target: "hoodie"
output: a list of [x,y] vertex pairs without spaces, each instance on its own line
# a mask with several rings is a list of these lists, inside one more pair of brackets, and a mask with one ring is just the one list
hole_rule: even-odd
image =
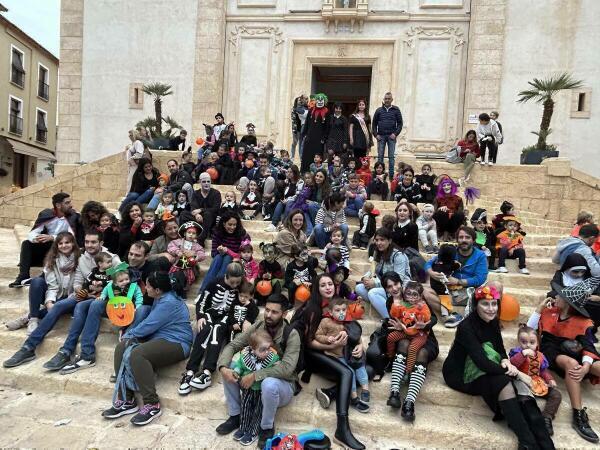
[[578,237],[569,237],[559,241],[557,245],[557,250],[553,257],[552,261],[556,264],[563,265],[568,256],[573,253],[578,253],[584,257],[590,270],[592,276],[600,276],[600,263],[594,255],[590,246],[589,246]]

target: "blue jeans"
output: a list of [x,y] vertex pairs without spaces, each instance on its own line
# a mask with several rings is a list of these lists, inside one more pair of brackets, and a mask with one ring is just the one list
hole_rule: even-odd
[[223,255],[217,254],[213,259],[209,268],[202,283],[198,293],[202,293],[210,283],[220,277],[224,276],[227,268],[228,264],[232,262],[233,260],[231,256],[227,254]]
[[[263,406],[261,421],[260,425],[262,429],[268,429],[273,428],[275,416],[278,408],[285,406],[292,400],[294,391],[293,385],[288,381],[282,379],[270,377],[267,377],[261,381],[261,398]],[[229,416],[235,416],[241,414],[241,402],[240,387],[238,383],[233,383],[223,380],[223,385]]]
[[387,299],[387,295],[384,288],[380,287],[375,287],[368,290],[363,283],[356,285],[355,292],[357,295],[370,302],[373,307],[379,314],[383,318],[389,318],[389,313],[386,306]]
[[141,194],[134,192],[129,192],[125,198],[122,202],[118,210],[122,213],[127,205],[130,203],[137,202],[142,204],[147,203],[151,200],[154,194],[154,190],[149,188],[148,190]]
[[368,376],[365,365],[358,368],[352,368],[349,364],[344,357],[339,357],[338,360],[343,364],[352,370],[353,375],[352,386],[352,392],[355,393],[357,389],[357,381],[360,386],[368,386]]
[[387,144],[389,161],[388,163],[389,169],[390,179],[392,179],[394,175],[395,153],[396,139],[391,139],[390,135],[380,135],[381,139],[377,141],[378,161],[384,163],[385,152],[385,148]]
[[308,205],[308,211],[313,225],[315,221],[317,213],[321,206],[321,204],[314,202],[310,201]]
[[[66,340],[60,350],[65,354],[72,355],[76,348],[79,337],[84,327],[91,303],[96,299],[92,298],[78,302],[75,307],[73,313],[73,317]],[[69,299],[74,298],[73,294]]]
[[[330,240],[331,235],[331,231],[325,232],[323,224],[317,224],[314,228],[315,242],[319,248],[324,248]],[[340,230],[342,231],[344,240],[346,239],[348,231],[348,224],[340,224]]]
[[160,203],[161,197],[161,195],[155,194],[154,193],[150,201],[148,202],[147,207],[154,210],[157,208]]
[[276,206],[273,214],[271,222],[274,226],[278,225],[284,213],[287,209],[287,204],[283,202],[279,202]]
[[365,201],[364,198],[357,195],[357,197],[353,198],[347,198],[346,202],[346,206],[344,210],[346,216],[353,217],[358,217],[359,213],[363,207]]
[[51,309],[46,314],[44,318],[40,322],[38,326],[25,342],[23,346],[30,350],[34,350],[41,343],[48,332],[52,330],[54,326],[61,316],[71,313],[74,309],[77,303],[76,299],[73,297],[69,297],[64,299],[57,301]]
[[42,319],[46,314],[46,309],[40,309],[45,302],[45,295],[47,291],[47,284],[43,275],[31,279],[29,290],[29,317]]

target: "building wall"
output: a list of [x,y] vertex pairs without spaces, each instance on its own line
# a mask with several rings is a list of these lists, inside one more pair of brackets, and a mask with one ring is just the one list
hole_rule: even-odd
[[[36,149],[45,150],[53,154],[56,150],[56,123],[58,76],[58,61],[26,35],[15,27],[8,24],[3,17],[0,21],[0,85],[0,136],[21,142]],[[4,194],[9,191],[13,181],[13,169],[14,153],[8,142],[4,141],[0,153],[3,168],[10,172],[5,176],[0,178],[0,195]],[[23,131],[21,136],[9,132],[9,101],[10,95],[22,101],[23,119]],[[24,54],[24,65],[25,73],[24,86],[21,87],[11,82],[11,61],[12,45]],[[38,96],[38,66],[40,62],[48,71],[49,90],[48,101]],[[46,113],[47,139],[45,143],[36,141],[37,121],[37,111],[38,107]],[[37,179],[38,163],[35,157],[26,157],[27,170],[25,179],[27,184],[35,183]],[[39,166],[47,165],[48,159],[40,160]]]
[[518,162],[522,147],[536,144],[537,138],[530,131],[538,131],[543,107],[537,103],[517,104],[518,92],[529,87],[527,82],[534,78],[542,78],[564,71],[572,73],[575,78],[584,80],[585,86],[591,89],[591,109],[589,118],[571,118],[572,92],[562,92],[555,96],[556,103],[548,143],[557,144],[561,155],[571,159],[574,167],[596,177],[600,172],[600,160],[598,156],[597,131],[600,127],[600,61],[597,54],[600,47],[600,28],[596,20],[600,15],[600,2],[593,0],[573,0],[566,2],[558,0],[549,0],[542,2],[531,0],[507,0],[505,46],[503,62],[501,100],[499,105],[500,119],[506,134],[506,140],[501,149],[501,161]]
[[154,106],[150,96],[144,96],[143,109],[130,109],[129,98],[130,83],[160,82],[173,85],[173,95],[165,97],[163,104],[163,117],[170,115],[186,129],[191,129],[196,24],[198,15],[198,0],[140,0],[132,3],[115,0],[85,1],[83,20],[83,55],[81,101],[81,144],[80,161],[91,161],[118,151],[129,143],[127,132],[139,121],[148,116],[154,116]]

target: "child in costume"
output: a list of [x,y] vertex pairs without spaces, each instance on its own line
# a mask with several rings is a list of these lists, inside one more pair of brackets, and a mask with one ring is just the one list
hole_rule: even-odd
[[151,246],[153,242],[157,237],[161,235],[161,231],[156,218],[155,211],[150,208],[146,208],[143,213],[142,219],[143,219],[141,226],[140,224],[139,238],[144,241]]
[[415,204],[421,202],[422,202],[422,196],[419,184],[414,182],[414,170],[409,166],[402,171],[402,180],[396,186],[394,193],[394,199],[397,203],[404,198],[409,203]]
[[[505,217],[509,216],[513,218],[516,214],[514,205],[510,201],[504,200],[500,207],[500,213],[495,216],[492,222],[496,235],[505,230]],[[518,230],[524,237],[526,234],[521,228],[520,223]]]
[[224,199],[218,212],[218,215],[216,220],[216,224],[219,224],[220,218],[224,213],[224,212],[229,210],[235,213],[238,217],[242,217],[242,212],[237,202],[237,197],[235,191],[227,191],[224,196]]
[[254,212],[251,216],[244,213],[243,218],[245,220],[253,220],[258,215],[262,208],[262,199],[257,182],[254,180],[250,180],[247,189],[242,196],[240,203],[240,210],[254,210]]
[[[437,259],[432,266],[432,270],[439,273],[443,273],[447,277],[451,276],[453,272],[454,272],[460,268],[460,263],[456,259],[456,254],[457,250],[455,245],[449,244],[443,244],[438,251]],[[446,284],[432,278],[430,278],[430,287],[439,295],[444,295],[449,294],[448,287]]]
[[294,301],[296,289],[301,285],[303,285],[310,289],[312,285],[312,281],[316,276],[316,269],[318,265],[316,258],[310,256],[309,252],[304,244],[293,244],[290,250],[290,254],[294,259],[287,264],[285,272],[284,285],[287,288],[290,301]]
[[437,228],[435,220],[433,219],[434,207],[432,204],[426,203],[421,210],[421,214],[415,221],[418,228],[418,235],[425,252],[429,254],[437,253],[439,249],[438,245]]
[[190,212],[191,208],[188,200],[187,195],[184,191],[180,191],[176,197],[177,201],[174,206],[172,214],[179,219],[185,212]]
[[498,265],[497,272],[502,273],[507,273],[508,271],[505,265],[506,258],[510,259],[514,259],[518,258],[519,262],[519,269],[521,274],[527,275],[530,273],[526,266],[526,254],[523,245],[524,236],[518,230],[520,226],[520,220],[513,216],[504,216],[504,222],[505,230],[496,235],[496,248],[498,252]]
[[119,225],[118,221],[114,215],[108,212],[102,214],[99,221],[99,225],[97,228],[102,234],[103,245],[107,248],[109,252],[115,254],[118,252],[119,244]]
[[155,211],[155,215],[161,220],[163,220],[167,217],[172,215],[175,207],[174,202],[174,193],[170,191],[164,190],[161,196],[161,200],[158,206]]
[[363,207],[359,213],[359,229],[354,232],[352,243],[352,248],[357,249],[359,248],[366,249],[371,238],[373,237],[376,230],[376,218],[379,214],[379,211],[375,209],[373,203],[369,201],[364,203]]
[[520,324],[517,335],[517,339],[519,346],[511,349],[509,353],[510,361],[526,377],[518,377],[529,386],[532,392],[536,397],[545,398],[547,401],[544,409],[542,413],[546,427],[550,435],[553,436],[553,428],[552,423],[560,406],[562,396],[552,375],[549,370],[549,363],[543,354],[539,350],[538,336],[535,330],[524,324]]
[[419,184],[422,196],[421,201],[427,203],[433,203],[435,198],[436,190],[435,182],[436,176],[433,172],[430,164],[424,164],[421,169],[421,174],[417,174],[415,177],[416,183]]
[[110,275],[106,271],[112,267],[112,255],[106,252],[101,251],[93,257],[96,265],[86,278],[81,288],[88,292],[88,297],[99,297],[104,289],[111,279]]
[[338,155],[333,155],[332,163],[328,165],[328,172],[330,184],[331,187],[334,188],[342,186],[341,178],[344,169],[341,162],[341,157]]
[[527,325],[538,330],[540,336],[540,350],[548,360],[551,369],[565,379],[566,388],[568,392],[572,408],[572,426],[581,437],[593,443],[597,443],[600,439],[591,427],[585,408],[582,408],[582,391],[581,384],[587,377],[592,384],[598,384],[600,380],[600,355],[593,344],[593,323],[586,308],[586,304],[591,294],[600,284],[600,277],[592,277],[573,286],[563,287],[552,281],[551,285],[557,295],[553,305],[545,299],[529,319]]
[[126,297],[133,301],[135,308],[140,307],[143,303],[143,294],[138,284],[131,281],[130,275],[128,271],[129,266],[126,262],[122,262],[113,268],[109,268],[105,271],[112,279],[106,285],[102,291],[99,300],[106,302],[115,297],[120,296]]
[[197,237],[202,232],[202,227],[197,223],[193,221],[187,221],[179,227],[179,234],[182,238],[171,241],[168,245],[167,249],[168,253],[177,259],[171,268],[169,272],[179,278],[187,288],[194,283],[196,276],[197,264],[204,260],[206,256],[204,249],[197,241]]
[[[408,281],[403,290],[403,298],[392,298],[388,303],[388,308],[390,320],[394,319],[401,324],[403,331],[395,329],[387,334],[387,355],[392,362],[392,378],[389,398],[387,404],[395,408],[401,408],[400,393],[400,387],[405,374],[411,374],[415,368],[417,354],[427,341],[429,329],[425,328],[429,325],[431,318],[431,313],[423,298],[423,287],[419,282]],[[398,343],[405,340],[409,342],[404,353],[397,351]],[[414,402],[420,386],[419,385],[417,391],[413,392],[414,398],[410,398]]]
[[[259,246],[263,254],[264,259],[259,264],[259,270],[256,282],[257,283],[262,280],[266,280],[271,282],[273,294],[281,291],[281,281],[284,277],[284,272],[279,262],[276,261],[276,249],[274,244],[268,243],[261,243]],[[267,297],[255,292],[255,298],[259,305],[264,305]]]
[[[325,344],[332,344],[336,339],[340,332],[345,331],[348,335],[348,343],[330,350],[325,350],[324,353],[335,358],[353,371],[352,391],[350,404],[358,411],[364,413],[368,412],[370,408],[368,404],[370,397],[367,372],[363,358],[358,359],[349,354],[348,348],[353,348],[355,344],[359,342],[362,329],[358,323],[354,321],[348,311],[348,300],[340,297],[334,297],[328,305],[323,317],[320,322],[315,335],[315,340],[320,343]],[[357,381],[361,388],[361,395],[359,399],[356,387]]]
[[477,208],[470,219],[471,224],[476,232],[476,238],[474,245],[485,253],[488,259],[488,270],[495,270],[496,240],[496,235],[492,227],[487,224],[487,211],[482,208]]
[[231,336],[230,340],[234,340],[235,336],[245,330],[256,321],[259,313],[259,309],[255,302],[253,297],[254,293],[254,285],[250,282],[243,280],[238,289],[238,303],[234,304],[230,311],[229,321],[231,328]]
[[258,276],[259,272],[259,265],[257,261],[253,259],[253,247],[249,241],[243,241],[240,247],[240,258],[239,260],[243,267],[245,272],[245,279],[252,284],[253,284]]
[[374,164],[374,168],[371,181],[368,185],[367,189],[368,199],[370,199],[373,194],[381,196],[381,200],[385,201],[388,200],[389,194],[389,188],[387,180],[388,175],[385,170],[385,164],[381,162],[377,162]]
[[[276,350],[273,347],[273,339],[266,330],[256,330],[249,336],[249,345],[243,349],[234,357],[233,370],[239,379],[260,370],[271,367],[280,360]],[[239,441],[242,445],[247,446],[255,442],[258,438],[258,430],[262,416],[261,381],[257,381],[248,389],[243,389],[241,394],[240,411],[240,426],[233,436],[234,440]]]

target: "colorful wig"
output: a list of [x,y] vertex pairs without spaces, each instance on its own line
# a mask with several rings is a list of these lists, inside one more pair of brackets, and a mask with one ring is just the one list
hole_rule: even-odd
[[458,186],[457,185],[451,177],[447,175],[443,175],[445,176],[442,176],[438,184],[437,192],[436,194],[436,198],[442,198],[446,196],[446,195],[443,189],[443,185],[446,184],[450,184],[451,186],[451,190],[449,195],[456,195],[458,190]]

